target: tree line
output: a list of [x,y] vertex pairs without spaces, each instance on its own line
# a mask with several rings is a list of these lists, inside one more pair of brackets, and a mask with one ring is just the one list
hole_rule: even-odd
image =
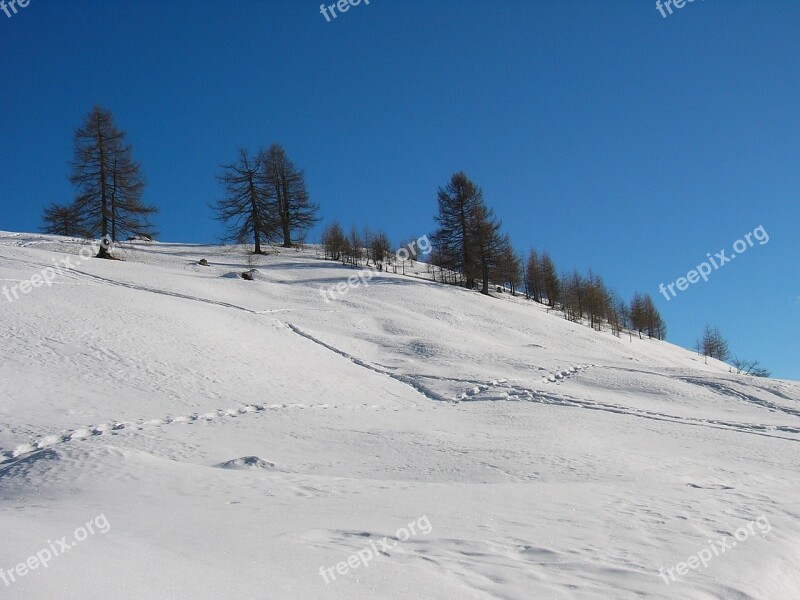
[[578,322],[587,321],[590,326],[599,330],[606,324],[616,336],[626,329],[661,340],[666,337],[666,326],[650,295],[636,293],[628,303],[605,284],[599,275],[591,271],[585,276],[576,271],[558,274],[554,261],[548,252],[531,250],[525,262],[514,249],[508,234],[501,231],[501,222],[486,202],[481,188],[469,179],[465,173],[457,172],[438,191],[438,212],[435,218],[438,228],[432,235],[434,250],[430,259],[434,276],[443,282],[478,290],[487,296],[493,283],[501,290],[507,287],[513,295],[522,287],[527,298],[562,311],[566,319]]

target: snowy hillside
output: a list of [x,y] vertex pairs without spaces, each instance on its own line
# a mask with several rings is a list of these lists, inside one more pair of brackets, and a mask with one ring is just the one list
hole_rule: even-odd
[[[592,331],[520,298],[492,298],[416,278],[378,273],[328,300],[320,290],[343,284],[357,271],[317,258],[315,251],[277,251],[250,264],[241,248],[138,242],[117,250],[124,261],[80,260],[80,240],[0,232],[0,459],[0,598],[164,599],[530,599],[682,598],[788,600],[800,598],[800,383],[738,376],[672,344]],[[68,256],[74,266],[54,274],[42,272]],[[236,275],[257,268],[254,282]]]

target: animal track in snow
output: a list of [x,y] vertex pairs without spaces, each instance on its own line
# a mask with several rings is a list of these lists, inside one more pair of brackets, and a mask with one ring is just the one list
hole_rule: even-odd
[[[488,399],[502,399],[505,395],[510,399],[514,399],[521,396],[526,397],[533,397],[536,393],[532,390],[526,390],[521,388],[517,388],[510,384],[507,379],[501,379],[486,383],[475,383],[453,400],[466,400],[487,399],[481,395],[491,391],[500,393],[499,397],[495,393]],[[574,375],[595,365],[578,364],[567,369],[560,369],[552,373],[541,378],[541,383],[545,384],[556,383]]]
[[[191,415],[146,420],[140,419],[134,423],[114,421],[94,426],[89,426],[63,432],[59,434],[45,436],[32,442],[19,445],[14,450],[6,451],[0,450],[0,468],[41,450],[72,441],[80,441],[88,438],[126,429],[142,430],[147,427],[175,424],[190,424],[197,421],[211,421],[271,410],[305,409],[376,410],[398,410],[396,406],[371,404],[351,405],[333,405],[326,403],[313,404],[295,403],[275,403],[271,404],[251,404],[229,409],[220,409],[202,414],[195,413]],[[415,410],[409,406],[408,410]]]

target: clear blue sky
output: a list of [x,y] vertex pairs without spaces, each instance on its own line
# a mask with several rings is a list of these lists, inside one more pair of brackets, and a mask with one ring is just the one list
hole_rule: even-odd
[[[353,8],[330,23],[319,13],[319,0],[83,0],[79,2],[33,1],[10,19],[0,12],[0,230],[37,231],[43,205],[73,198],[67,179],[74,130],[96,102],[109,108],[126,131],[148,179],[145,200],[162,208],[157,222],[163,241],[212,242],[222,232],[206,207],[221,191],[214,177],[220,163],[233,160],[240,145],[254,150],[278,141],[306,172],[312,198],[321,204],[323,220],[384,228],[394,240],[432,231],[437,188],[459,169],[479,183],[521,253],[533,246],[550,250],[560,269],[594,269],[626,297],[636,290],[652,294],[667,322],[669,340],[690,347],[706,323],[719,326],[736,354],[761,360],[777,376],[800,379],[800,286],[797,262],[800,251],[800,3],[795,0],[695,0],[664,19],[650,0],[579,1],[375,0]],[[771,238],[667,302],[657,290],[762,224]]]

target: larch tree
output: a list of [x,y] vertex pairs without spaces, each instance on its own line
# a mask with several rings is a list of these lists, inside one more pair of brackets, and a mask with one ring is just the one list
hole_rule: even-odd
[[570,274],[564,274],[560,286],[562,290],[562,300],[565,318],[577,322],[582,320],[586,309],[586,284],[583,277],[576,269]]
[[433,235],[433,243],[437,250],[437,256],[441,262],[440,266],[462,274],[465,279],[465,288],[474,289],[476,277],[475,245],[470,230],[476,208],[483,206],[483,198],[482,191],[462,171],[454,174],[446,185],[438,189],[438,213],[435,218],[439,228]]
[[250,240],[254,241],[254,254],[263,254],[261,242],[269,240],[276,227],[276,222],[271,213],[272,207],[264,178],[263,164],[259,156],[253,157],[245,149],[240,149],[238,160],[234,163],[223,165],[223,171],[218,177],[227,194],[212,207],[216,214],[216,219],[226,223],[226,238],[242,244]]
[[650,295],[646,294],[644,297],[645,303],[646,329],[648,337],[663,340],[666,338],[666,325]]
[[542,254],[540,267],[542,282],[542,288],[544,293],[548,300],[548,306],[554,308],[556,303],[561,300],[562,289],[560,280],[554,262],[549,253],[546,251]]
[[704,331],[701,344],[704,356],[715,358],[721,361],[727,361],[730,357],[730,353],[728,343],[722,335],[718,328],[711,328],[708,324]]
[[325,253],[325,257],[337,261],[341,259],[346,245],[346,237],[340,224],[335,220],[323,230],[321,240]]
[[509,236],[505,233],[500,239],[498,258],[498,263],[496,269],[498,280],[505,285],[508,285],[512,295],[515,295],[522,281],[522,261],[514,249]]
[[639,333],[639,338],[644,332],[648,337],[662,340],[666,338],[666,326],[650,295],[648,294],[641,294],[637,292],[634,295],[630,305],[630,318],[632,327]]
[[[125,140],[126,133],[116,128],[110,111],[96,105],[75,134],[71,181],[76,188],[77,196],[73,205],[78,217],[80,228],[89,236],[108,238],[113,242],[123,233],[152,237],[155,232],[149,217],[157,212],[157,208],[142,204],[144,182],[140,165],[132,158],[132,148]],[[110,257],[107,244],[102,244],[97,257],[106,258]]]
[[542,281],[541,267],[538,254],[535,249],[531,249],[525,266],[525,273],[524,282],[527,297],[533,299],[536,303],[541,303],[543,294],[542,291],[543,286]]
[[368,241],[368,248],[369,256],[377,268],[382,271],[386,270],[386,262],[392,260],[392,244],[387,234],[384,231],[380,230],[370,234]]
[[310,201],[306,186],[304,172],[296,168],[294,164],[288,157],[283,147],[278,144],[273,144],[260,157],[264,170],[264,178],[272,207],[272,212],[277,225],[277,231],[284,247],[291,247],[293,241],[300,237],[318,221],[317,214],[318,206]]
[[43,223],[42,232],[49,234],[76,237],[85,237],[84,232],[80,225],[79,215],[74,205],[61,205],[53,203],[44,209],[43,216]]
[[472,209],[469,219],[467,244],[469,248],[469,255],[473,257],[474,266],[468,270],[468,274],[472,272],[480,276],[482,281],[481,294],[489,295],[489,286],[490,278],[501,263],[503,248],[506,244],[510,246],[510,242],[506,236],[501,236],[499,232],[501,224],[495,217],[492,209],[486,207],[485,203],[481,202]]

